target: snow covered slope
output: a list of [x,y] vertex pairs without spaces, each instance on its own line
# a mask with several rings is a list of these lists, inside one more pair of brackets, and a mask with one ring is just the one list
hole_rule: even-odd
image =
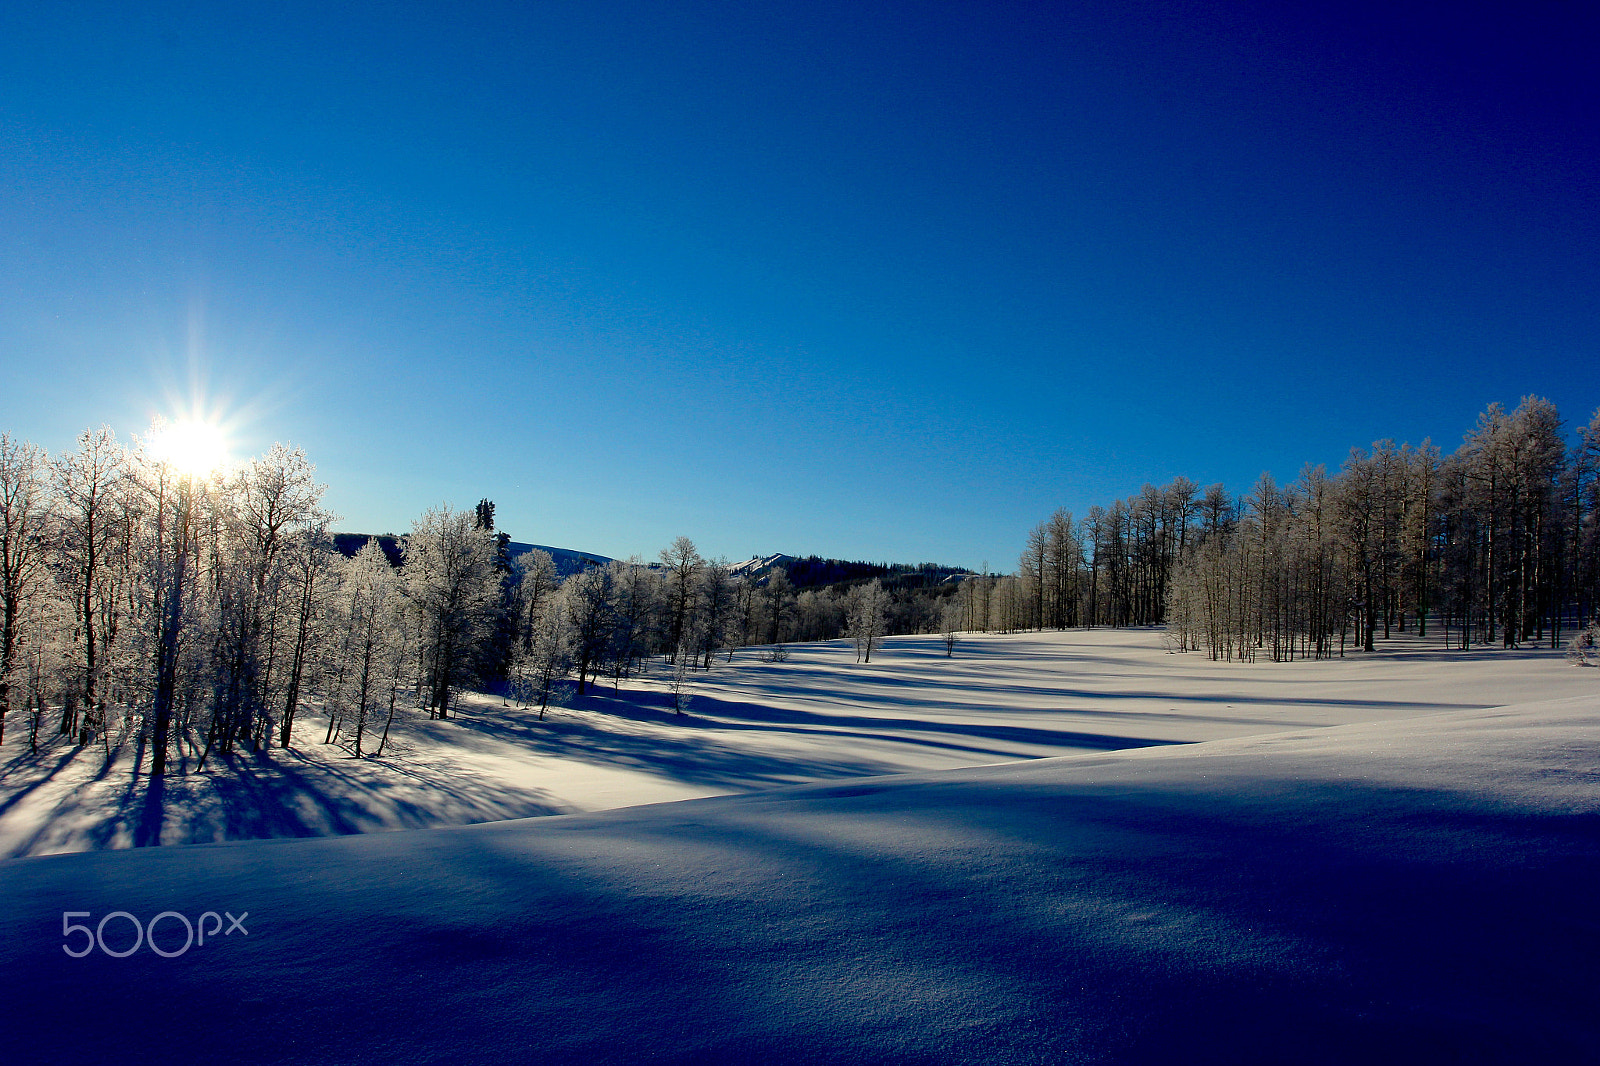
[[591,566],[602,565],[614,561],[608,557],[570,549],[512,541],[507,544],[508,552],[514,557],[532,550],[538,550],[550,555],[559,573],[564,577],[578,572]]
[[766,556],[754,557],[731,564],[728,568],[730,573],[736,576],[742,576],[754,579],[763,577],[775,567],[792,561],[794,557],[779,553]]
[[[0,863],[0,953],[10,1061],[21,1062],[920,1062],[1592,1062],[1599,1043],[1600,699],[1581,699],[899,776],[878,777],[588,814],[389,834],[65,855]],[[126,958],[63,953],[63,922],[93,925],[119,909],[146,923],[159,912],[248,914],[246,928],[166,959],[144,947]],[[103,928],[112,951],[132,944],[132,924],[118,916]],[[166,918],[157,943],[175,953],[184,930]]]

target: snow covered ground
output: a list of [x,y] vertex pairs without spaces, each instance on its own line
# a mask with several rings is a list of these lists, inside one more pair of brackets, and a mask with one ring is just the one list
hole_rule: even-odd
[[129,745],[108,770],[100,748],[78,749],[55,738],[39,757],[31,757],[15,721],[0,756],[0,856],[37,855],[111,847],[372,832],[596,810],[775,787],[828,778],[909,772],[1397,718],[1595,691],[1594,671],[1567,669],[1558,653],[1540,650],[1443,652],[1434,641],[1395,640],[1377,654],[1326,662],[1230,664],[1165,652],[1156,631],[1104,631],[964,636],[950,659],[938,637],[893,637],[864,665],[847,641],[791,646],[786,663],[766,663],[761,649],[744,650],[695,679],[689,716],[674,717],[661,672],[554,710],[545,719],[495,698],[467,697],[455,721],[407,720],[382,760],[358,760],[323,742],[326,720],[307,715],[297,724],[295,749],[210,762],[205,773],[177,772],[154,794],[128,771],[139,753]]
[[[900,637],[862,668],[841,645],[796,649],[788,663],[735,662],[699,687],[688,723],[646,698],[602,726],[604,701],[558,715],[549,740],[511,711],[438,726],[473,738],[461,765],[479,774],[457,800],[491,817],[497,789],[561,758],[580,764],[541,798],[553,807],[612,807],[655,789],[749,794],[421,831],[69,854],[0,862],[0,963],[12,1061],[447,1062],[1594,1062],[1600,998],[1600,671],[1569,668],[1548,652],[1450,654],[1411,644],[1343,662],[1239,666],[1162,653],[1157,633],[973,637],[948,661],[934,640]],[[164,912],[241,916],[245,928],[186,949],[180,919],[163,918],[157,943],[117,959],[141,924]],[[425,733],[388,773],[436,758]],[[411,803],[438,822],[448,818],[417,781]]]

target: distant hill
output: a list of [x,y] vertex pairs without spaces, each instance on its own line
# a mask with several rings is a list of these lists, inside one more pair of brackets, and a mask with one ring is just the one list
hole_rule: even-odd
[[776,569],[785,571],[791,584],[798,589],[866,583],[877,577],[886,587],[901,589],[922,588],[956,582],[975,575],[965,569],[929,563],[916,564],[876,563],[827,559],[817,556],[795,557],[783,553],[752,558],[729,566],[732,572],[762,585]]
[[[613,560],[597,554],[550,546],[511,541],[507,547],[512,558],[535,549],[548,553],[563,577],[579,572],[589,566],[605,564]],[[333,539],[336,549],[345,556],[352,557],[371,539],[375,536],[391,565],[398,567],[401,563],[401,537],[393,534],[335,533]]]
[[902,589],[928,588],[974,576],[968,570],[931,563],[910,564],[896,563],[876,563],[827,559],[812,555],[791,560],[786,567],[790,581],[796,588],[864,584],[876,578],[887,588]]
[[767,576],[776,568],[784,568],[794,561],[794,557],[782,554],[775,554],[762,557],[755,557],[732,565],[728,568],[732,574],[758,580]]
[[613,561],[611,558],[592,553],[563,548],[512,541],[507,547],[513,558],[532,550],[540,550],[550,555],[562,577],[569,576],[591,566],[602,566]]
[[[762,585],[777,570],[785,571],[791,584],[797,589],[864,584],[877,577],[885,587],[902,590],[925,588],[958,582],[976,575],[962,568],[932,564],[876,563],[828,559],[813,555],[801,557],[775,553],[730,564],[731,573]],[[562,577],[570,576],[592,566],[602,566],[613,561],[610,557],[572,549],[512,541],[507,546],[512,559],[536,548],[550,555]],[[353,557],[372,535],[360,533],[336,533],[333,537],[336,548],[347,557]],[[392,565],[399,567],[401,560],[401,537],[390,533],[375,536]],[[645,563],[649,569],[659,569],[659,563]]]
[[355,557],[370,539],[376,539],[391,565],[398,568],[401,564],[401,555],[400,536],[392,534],[336,533],[332,537],[336,550],[346,557]]

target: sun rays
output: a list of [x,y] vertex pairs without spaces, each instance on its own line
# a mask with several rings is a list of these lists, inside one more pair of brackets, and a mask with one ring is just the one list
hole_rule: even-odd
[[223,427],[212,421],[193,417],[181,417],[172,421],[157,420],[145,442],[151,455],[185,475],[195,477],[207,477],[226,468],[231,461],[229,436]]

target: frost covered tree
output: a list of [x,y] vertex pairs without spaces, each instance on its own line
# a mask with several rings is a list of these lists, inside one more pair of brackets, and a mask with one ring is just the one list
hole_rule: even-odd
[[538,702],[540,721],[553,698],[556,684],[568,671],[571,659],[571,626],[565,598],[559,595],[552,595],[544,598],[530,622],[528,642],[517,650],[512,663],[513,685],[523,703]]
[[660,560],[666,571],[664,597],[667,612],[666,647],[675,656],[686,630],[690,626],[696,603],[700,575],[705,564],[692,541],[687,536],[681,536],[660,553]]
[[940,627],[942,638],[946,648],[947,657],[953,657],[953,652],[963,627],[963,622],[966,612],[965,605],[956,597],[951,597],[943,603],[940,613]]
[[332,541],[323,525],[315,522],[296,532],[285,549],[286,567],[284,594],[290,605],[287,623],[285,690],[280,723],[279,746],[289,748],[292,738],[292,729],[308,674],[315,674],[317,645],[327,614],[335,553]]
[[513,585],[511,609],[518,621],[518,636],[523,649],[532,645],[536,622],[548,599],[560,585],[559,572],[550,554],[540,549],[532,549],[512,559]]
[[613,606],[609,656],[614,686],[619,687],[621,681],[631,676],[637,664],[648,655],[654,618],[659,599],[655,583],[639,559],[635,557],[627,562],[615,561],[609,564],[613,571]]
[[375,538],[370,540],[354,557],[339,563],[337,583],[338,619],[345,638],[341,643],[345,658],[342,671],[345,680],[328,711],[332,720],[343,714],[355,758],[363,757],[363,739],[374,717],[387,707],[391,721],[404,665],[409,651],[401,639],[404,615],[399,580]]
[[199,582],[203,562],[202,535],[210,488],[198,477],[176,471],[170,464],[141,457],[141,485],[148,500],[146,521],[151,522],[147,619],[154,636],[151,645],[154,662],[152,693],[150,701],[153,730],[151,776],[163,776],[173,738],[174,716],[183,709],[184,686],[197,676],[190,637],[207,608]]
[[844,628],[842,607],[838,598],[829,590],[804,589],[795,597],[794,616],[794,638],[803,641],[827,639],[840,633]]
[[570,625],[571,654],[577,669],[578,695],[584,694],[590,673],[598,675],[606,662],[606,655],[612,643],[612,625],[615,607],[615,570],[609,566],[589,568],[573,576],[563,583],[560,594],[566,606]]
[[21,672],[24,610],[30,600],[39,596],[49,576],[44,566],[48,530],[49,480],[47,457],[42,449],[30,443],[17,441],[8,434],[0,433],[0,742],[4,737],[5,724],[12,708],[12,682]]
[[288,594],[296,584],[294,550],[301,535],[312,534],[309,544],[322,547],[324,542],[314,535],[335,518],[320,506],[326,487],[315,480],[315,470],[301,449],[275,443],[264,456],[249,461],[234,478],[235,498],[231,526],[247,565],[249,597],[245,631],[255,672],[255,709],[262,731],[269,727],[270,696],[279,691],[285,646],[294,643],[286,638],[295,628],[292,610],[285,610]]
[[725,558],[705,564],[700,585],[698,606],[699,626],[697,647],[702,669],[709,669],[714,655],[730,643],[736,628],[738,596],[737,581],[730,572]]
[[266,454],[242,465],[227,478],[216,493],[219,542],[212,585],[218,591],[218,642],[214,653],[218,694],[206,747],[208,753],[214,743],[226,754],[236,741],[249,740],[258,748],[269,740],[276,699],[284,694],[285,660],[292,668],[294,627],[286,595],[293,581],[294,558],[291,549],[295,532],[323,526],[331,518],[318,506],[326,487],[316,483],[314,469],[301,450],[276,443]]
[[858,662],[870,663],[872,652],[886,631],[889,594],[883,589],[879,579],[874,578],[870,583],[851,589],[849,612],[849,633],[856,647]]
[[[122,480],[127,476],[127,457],[109,427],[103,426],[96,430],[86,430],[78,439],[77,449],[56,459],[57,510],[61,523],[59,571],[69,587],[78,633],[81,671],[75,698],[63,712],[60,730],[64,735],[79,732],[82,739],[100,724],[103,708],[99,683],[105,665],[102,644],[104,634],[99,625],[105,596],[104,569],[119,529],[116,513]],[[80,728],[77,714],[72,709],[80,700],[89,721]]]
[[1588,627],[1578,632],[1569,640],[1566,653],[1567,662],[1577,666],[1593,666],[1600,662],[1600,623],[1591,623]]
[[672,696],[675,716],[683,716],[688,708],[692,699],[690,690],[691,674],[695,660],[695,649],[702,638],[692,625],[685,631],[681,642],[674,656],[669,678],[669,686]]
[[430,510],[413,522],[412,532],[403,540],[403,590],[416,618],[419,685],[431,718],[447,718],[452,694],[471,680],[488,637],[494,632],[496,610],[500,602],[500,575],[496,567],[497,552],[493,532],[475,526],[475,515],[441,506]]
[[782,568],[773,568],[760,592],[760,600],[765,631],[762,643],[773,644],[781,643],[787,636],[785,622],[794,609],[795,596],[789,576]]
[[13,679],[14,702],[23,709],[31,755],[39,752],[39,738],[52,697],[61,698],[71,687],[75,648],[72,640],[71,609],[66,599],[43,587],[35,587],[24,599],[18,621],[20,639]]

